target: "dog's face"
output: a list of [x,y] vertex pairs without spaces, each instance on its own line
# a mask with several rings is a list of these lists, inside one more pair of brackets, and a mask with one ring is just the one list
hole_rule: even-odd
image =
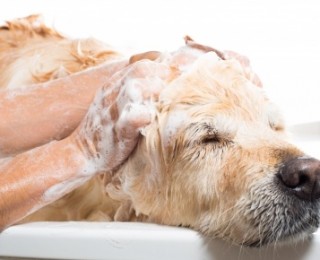
[[148,221],[172,225],[189,226],[209,236],[218,237],[239,244],[257,246],[310,234],[319,224],[319,203],[313,199],[303,199],[288,187],[281,174],[289,160],[305,162],[304,153],[286,141],[284,124],[279,113],[272,103],[267,99],[262,90],[247,80],[239,63],[233,60],[220,60],[215,54],[210,52],[197,59],[191,67],[168,84],[161,94],[158,103],[158,114],[153,124],[143,131],[144,137],[140,142],[134,154],[119,171],[116,184],[117,188],[107,188],[111,197],[120,197],[125,201],[131,201],[131,206],[137,215],[143,215]]

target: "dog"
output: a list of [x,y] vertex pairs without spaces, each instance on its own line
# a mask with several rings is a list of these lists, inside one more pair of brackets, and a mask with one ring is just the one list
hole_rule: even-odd
[[[139,221],[192,228],[209,237],[220,238],[235,244],[250,246],[260,246],[281,241],[291,241],[307,237],[319,227],[320,162],[308,156],[288,141],[284,121],[276,106],[267,98],[256,75],[249,66],[248,60],[231,52],[221,52],[213,48],[196,43],[189,37],[185,37],[186,45],[173,53],[148,52],[131,56],[128,60],[132,66],[169,64],[171,71],[170,79],[158,99],[154,101],[157,113],[152,123],[142,131],[138,145],[127,161],[112,173],[106,173],[92,179],[59,200],[35,212],[20,222],[81,220],[100,221]],[[0,86],[8,89],[56,79],[104,63],[126,58],[109,46],[94,39],[73,40],[63,36],[40,22],[37,15],[9,22],[0,29]],[[150,87],[155,83],[150,80]]]

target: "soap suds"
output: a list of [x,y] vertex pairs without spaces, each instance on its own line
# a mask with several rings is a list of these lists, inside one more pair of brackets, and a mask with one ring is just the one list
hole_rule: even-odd
[[54,201],[58,198],[60,198],[74,189],[80,186],[90,179],[92,177],[90,176],[84,176],[80,177],[76,177],[73,179],[67,180],[52,186],[46,191],[45,192],[42,197],[43,203],[50,203]]
[[177,133],[185,123],[191,120],[190,116],[188,115],[186,111],[181,110],[177,110],[172,112],[168,115],[167,122],[166,122],[163,134],[163,145],[164,147],[168,147],[172,142]]

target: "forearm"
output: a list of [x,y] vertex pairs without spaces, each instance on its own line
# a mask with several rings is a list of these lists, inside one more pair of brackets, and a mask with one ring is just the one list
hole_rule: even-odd
[[6,156],[20,152],[43,144],[53,140],[60,140],[67,136],[77,127],[84,116],[98,88],[107,83],[109,78],[120,68],[127,64],[123,62],[115,62],[88,70],[66,77],[45,83],[34,85],[24,89],[4,90],[0,91],[0,158]]
[[88,162],[77,147],[67,139],[60,141],[55,141],[21,154],[6,162],[0,162],[0,230],[16,222],[40,208],[60,198],[67,193],[81,185],[93,175],[93,168],[88,167]]
[[[151,101],[158,96],[164,84],[160,82],[149,89],[150,80],[161,78],[165,79],[169,75],[170,70],[156,63],[140,62],[116,74],[96,95],[89,110],[79,126],[71,135],[60,141],[55,141],[16,156],[10,161],[3,162],[0,166],[0,229],[18,221],[22,218],[42,207],[58,199],[93,176],[103,172],[111,172],[124,162],[134,149],[139,139],[140,130],[151,123],[155,115],[154,105]],[[146,78],[150,70],[156,73],[150,78]]]

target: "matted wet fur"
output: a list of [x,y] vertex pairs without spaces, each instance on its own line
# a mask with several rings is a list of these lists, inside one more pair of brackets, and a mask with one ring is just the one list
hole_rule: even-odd
[[[187,48],[194,49],[199,57],[182,73],[182,68],[171,66],[174,73],[166,88],[155,103],[158,113],[153,123],[145,129],[136,149],[127,161],[113,174],[108,173],[94,178],[81,187],[54,203],[25,218],[22,222],[45,220],[143,221],[178,226],[187,226],[209,236],[222,238],[237,244],[257,246],[278,241],[302,238],[313,232],[319,224],[319,201],[302,200],[284,190],[277,175],[284,163],[293,158],[303,158],[305,154],[287,141],[284,122],[278,111],[265,95],[262,89],[254,85],[237,59],[227,59],[224,54],[211,48],[194,43],[190,38],[186,38]],[[116,51],[94,39],[75,40],[69,39],[42,24],[36,15],[8,22],[0,31],[0,87],[11,88],[51,80],[121,57]],[[159,62],[160,53],[152,52],[143,55],[133,56],[130,61],[138,66],[144,66],[150,62]]]

